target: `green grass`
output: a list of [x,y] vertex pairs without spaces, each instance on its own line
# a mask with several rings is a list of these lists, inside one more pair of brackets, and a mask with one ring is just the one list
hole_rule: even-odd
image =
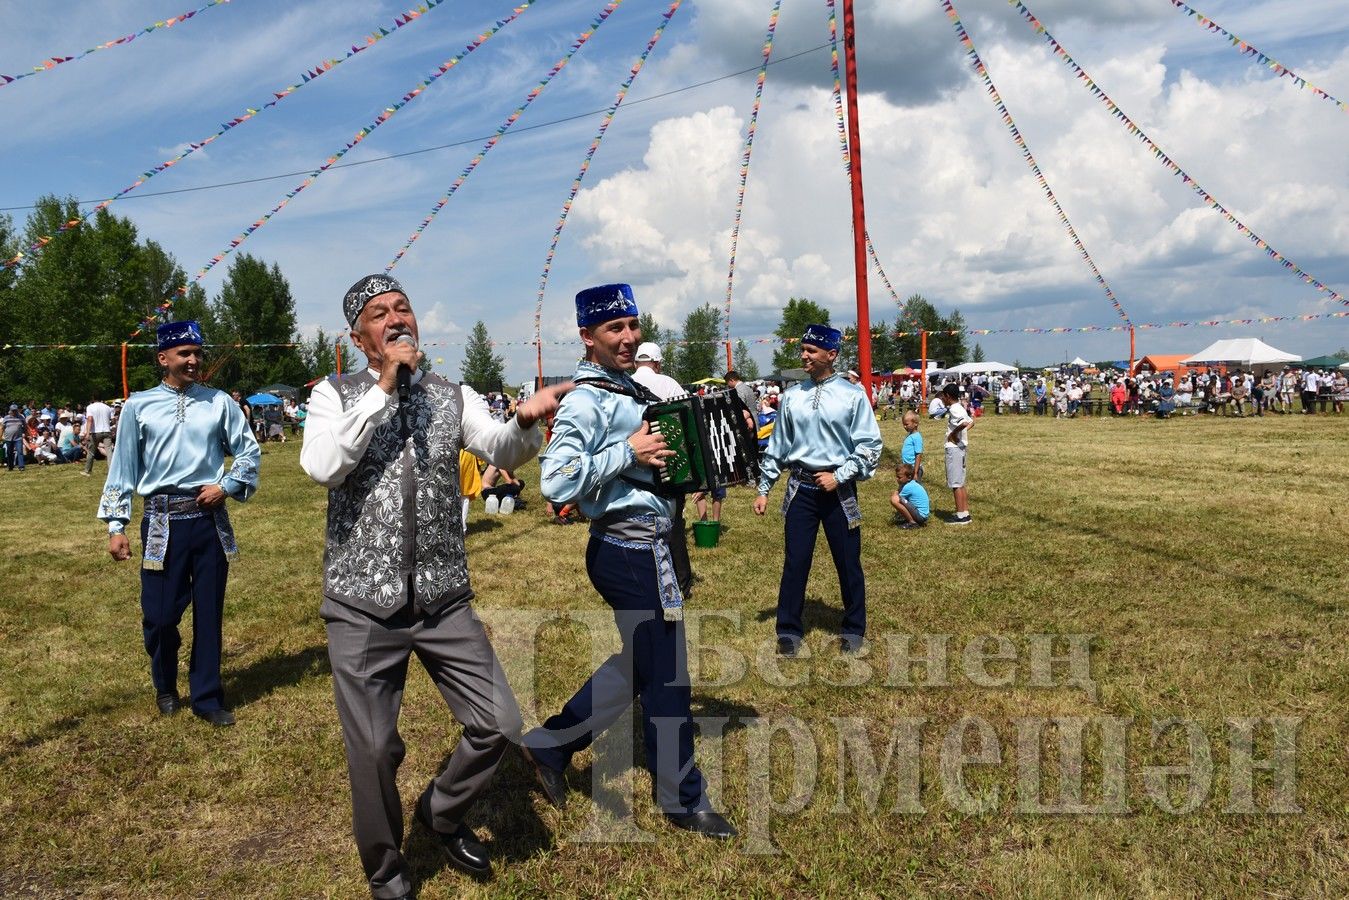
[[[832,648],[840,597],[822,537],[808,595],[809,657],[780,665],[803,685],[784,687],[755,657],[771,661],[772,617],[782,553],[780,518],[752,516],[748,490],[732,490],[721,547],[691,551],[701,580],[690,608],[739,615],[739,626],[709,620],[702,639],[703,682],[694,686],[695,714],[732,717],[722,742],[700,738],[699,759],[716,783],[714,800],[746,834],[731,844],[706,843],[667,828],[649,807],[647,774],[632,772],[636,824],[656,837],[649,843],[576,841],[599,807],[590,800],[592,754],[577,757],[571,804],[561,813],[542,803],[512,756],[470,821],[494,846],[498,877],[483,886],[445,867],[426,835],[413,827],[406,850],[424,896],[904,896],[1345,896],[1349,886],[1349,770],[1345,755],[1349,675],[1345,601],[1349,580],[1349,417],[1201,418],[1166,422],[985,417],[971,435],[971,527],[899,531],[888,524],[889,471],[862,487],[872,675],[849,671]],[[137,568],[108,559],[102,525],[92,519],[105,465],[85,480],[74,466],[0,475],[0,823],[0,895],[169,897],[362,896],[366,890],[350,834],[346,775],[318,611],[324,494],[298,470],[298,443],[266,447],[259,495],[232,513],[244,556],[232,569],[226,609],[225,685],[240,724],[218,732],[189,716],[161,719],[155,712],[139,625]],[[468,544],[477,599],[530,722],[552,713],[591,671],[589,636],[575,621],[551,621],[535,637],[508,618],[606,612],[583,574],[584,528],[544,525],[531,463],[528,512],[489,520],[477,505]],[[1017,722],[1033,716],[1129,717],[1124,813],[1036,816],[1018,810]],[[1296,797],[1301,813],[1225,813],[1231,765],[1225,719],[1297,717]],[[896,813],[896,771],[878,788],[840,770],[836,717],[857,719],[877,751],[904,719],[923,717],[920,812]],[[452,748],[459,730],[423,671],[413,664],[400,729],[409,749],[399,778],[406,809]],[[1162,813],[1148,796],[1143,769],[1188,760],[1180,734],[1151,745],[1151,721],[1174,716],[1197,722],[1212,746],[1212,791],[1194,813]],[[952,806],[940,762],[943,738],[964,715],[982,717],[999,736],[1001,763],[967,768],[967,788],[996,804],[984,812]],[[1066,684],[1032,685],[1027,660],[1029,634],[1091,634],[1094,694]],[[766,798],[787,799],[794,771],[785,734],[765,745],[745,720],[804,723],[818,754],[813,791],[799,813],[764,816]],[[950,635],[949,685],[896,685],[889,634]],[[1006,635],[1018,659],[987,664],[1012,684],[984,688],[966,676],[961,652],[979,635]],[[1088,803],[1097,798],[1103,756],[1092,736],[1083,761]],[[937,514],[953,508],[934,452],[927,482]],[[1056,739],[1045,736],[1046,793],[1058,787]],[[1257,773],[1255,799],[1262,810],[1272,801],[1271,773]],[[727,684],[725,659],[749,660],[744,676]],[[941,428],[924,423],[929,449],[940,448]],[[903,432],[885,422],[886,445],[897,449]],[[1269,755],[1270,732],[1259,730],[1256,757]],[[624,782],[600,779],[602,801]]]

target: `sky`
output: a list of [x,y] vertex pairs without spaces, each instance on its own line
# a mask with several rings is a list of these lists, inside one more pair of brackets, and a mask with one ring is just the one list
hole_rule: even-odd
[[[898,297],[920,293],[944,312],[959,308],[969,328],[1046,328],[1120,324],[965,57],[939,0],[857,0],[861,138],[868,233]],[[579,353],[572,296],[590,284],[625,281],[665,328],[707,301],[723,309],[742,154],[771,0],[684,0],[607,132],[563,230],[541,309],[545,373],[569,374]],[[1281,253],[1336,290],[1349,296],[1349,113],[1247,58],[1164,0],[1028,0],[1027,6],[1103,90],[1209,193]],[[99,201],[350,47],[408,9],[408,0],[233,0],[182,23],[0,87],[0,205],[19,224],[40,194]],[[1133,139],[1004,0],[960,0],[956,6],[1014,120],[1085,246],[1134,323],[1318,314],[1348,310],[1268,258]],[[669,0],[625,0],[469,177],[395,269],[418,314],[423,345],[439,371],[456,378],[466,333],[483,320],[516,383],[533,375],[535,301],[553,229],[605,110],[659,22]],[[279,266],[290,281],[302,333],[342,331],[341,294],[362,275],[382,270],[475,154],[603,7],[601,0],[540,0],[380,126],[330,169],[239,248]],[[501,0],[447,0],[111,205],[193,274],[381,113],[512,8]],[[733,286],[731,329],[767,367],[772,333],[789,296],[808,297],[829,309],[835,326],[856,322],[850,201],[836,133],[825,0],[783,0],[749,172]],[[1349,100],[1349,0],[1204,0],[1190,5],[1331,94]],[[54,55],[69,55],[204,4],[205,0],[71,0],[58,4],[0,4],[0,73],[16,75]],[[1349,345],[1349,319],[1139,331],[1137,353],[1191,353],[1222,337],[1255,337],[1308,358]],[[975,336],[989,358],[1033,364],[1128,357],[1127,333]],[[868,290],[871,321],[895,321],[897,304],[873,269]],[[211,296],[219,291],[229,258],[200,282]]]

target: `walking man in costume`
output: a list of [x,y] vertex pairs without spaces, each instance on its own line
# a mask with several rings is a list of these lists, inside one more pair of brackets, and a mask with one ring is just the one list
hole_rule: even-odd
[[[193,713],[216,726],[234,725],[234,714],[225,706],[220,667],[224,600],[229,564],[238,554],[225,503],[227,497],[244,502],[257,490],[260,449],[229,395],[197,383],[203,358],[203,336],[196,321],[180,321],[161,324],[157,331],[157,360],[164,374],[160,386],[132,394],[121,410],[116,444],[96,517],[108,523],[110,556],[121,562],[132,555],[125,531],[131,517],[133,492],[145,498],[140,532],[145,554],[141,572],[141,600],[145,649],[149,653],[158,709],[164,716],[176,713],[182,704],[177,690],[179,623],[189,603],[193,608],[193,639],[189,667],[190,702]],[[231,467],[225,468],[225,456],[233,456]]]
[[410,656],[416,653],[462,727],[462,736],[443,772],[431,780],[416,802],[415,816],[436,836],[453,865],[478,876],[491,873],[490,854],[464,820],[489,783],[509,742],[518,739],[522,724],[516,701],[478,616],[474,613],[461,518],[459,466],[461,448],[511,470],[537,453],[542,438],[534,423],[553,412],[569,385],[537,391],[511,421],[496,422],[483,399],[473,389],[418,370],[418,322],[403,287],[390,276],[363,277],[345,295],[343,309],[355,345],[368,359],[365,370],[318,384],[311,396],[300,463],[307,474],[329,490],[321,614],[325,622],[335,695],[346,751],[352,796],[354,838],[374,898],[408,897],[413,887],[400,849],[405,831],[396,775],[405,750],[396,726]]
[[804,634],[802,616],[807,582],[819,527],[823,525],[838,577],[844,608],[839,641],[844,652],[856,652],[862,645],[866,627],[865,584],[860,558],[862,520],[855,483],[873,477],[883,447],[876,418],[864,390],[833,371],[842,336],[838,330],[822,325],[810,325],[801,339],[801,361],[809,378],[783,391],[777,423],[760,460],[761,476],[753,509],[763,516],[773,484],[785,473],[788,477],[782,508],[785,519],[785,553],[778,600],[776,629],[779,655],[795,656]]
[[549,801],[560,807],[566,800],[564,772],[574,754],[588,746],[623,715],[635,697],[640,697],[646,765],[652,777],[654,800],[671,825],[708,837],[726,839],[737,831],[712,808],[702,774],[695,763],[681,591],[668,543],[675,501],[653,492],[654,472],[673,453],[642,419],[646,404],[657,399],[633,380],[634,354],[641,339],[637,307],[628,284],[610,284],[584,290],[576,296],[577,321],[587,354],[575,371],[577,388],[561,403],[547,451],[541,459],[543,495],[554,504],[576,502],[592,523],[585,564],[592,583],[614,613],[622,644],[621,651],[608,659],[554,717],[524,737],[524,750]]

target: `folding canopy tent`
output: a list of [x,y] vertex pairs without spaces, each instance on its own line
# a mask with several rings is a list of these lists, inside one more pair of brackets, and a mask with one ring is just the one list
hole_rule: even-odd
[[1316,357],[1303,360],[1302,365],[1315,368],[1335,368],[1342,367],[1343,360],[1337,357],[1326,355]]
[[1301,362],[1300,356],[1279,350],[1255,338],[1238,338],[1219,340],[1182,361],[1182,365],[1221,364],[1238,366],[1248,368],[1252,366]]
[[1016,367],[994,361],[964,363],[941,371],[944,374],[963,374],[1009,372],[1017,372]]

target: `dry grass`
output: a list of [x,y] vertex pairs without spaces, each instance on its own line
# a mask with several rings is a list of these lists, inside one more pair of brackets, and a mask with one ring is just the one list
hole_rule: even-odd
[[[576,841],[600,807],[590,801],[592,755],[577,758],[573,801],[563,813],[542,805],[511,758],[471,822],[494,843],[499,875],[485,886],[445,868],[425,835],[413,828],[407,849],[424,897],[730,895],[1342,896],[1349,891],[1349,779],[1344,740],[1349,699],[1347,418],[1075,422],[1005,417],[983,419],[972,435],[972,527],[901,532],[888,526],[889,472],[863,487],[871,643],[863,671],[850,671],[829,642],[838,618],[838,586],[822,539],[808,607],[812,656],[779,667],[805,684],[779,686],[770,650],[781,545],[780,520],[752,517],[748,491],[732,491],[720,548],[692,551],[702,581],[690,609],[739,615],[739,625],[707,621],[699,656],[704,678],[694,689],[696,714],[731,717],[722,742],[704,734],[698,750],[721,805],[747,836],[722,846],[667,829],[646,805],[647,775],[633,773],[637,824],[656,838],[644,843]],[[245,557],[232,569],[226,616],[226,687],[240,725],[216,732],[189,716],[157,717],[140,640],[135,566],[110,562],[93,512],[101,484],[69,467],[0,476],[0,578],[8,587],[0,601],[0,895],[122,897],[363,896],[365,888],[350,836],[345,768],[318,615],[323,494],[298,471],[298,444],[266,447],[261,493],[234,516]],[[584,528],[544,525],[530,464],[532,510],[504,519],[475,514],[469,542],[475,590],[529,719],[551,713],[590,672],[590,638],[577,622],[553,621],[532,637],[521,617],[606,612],[583,575]],[[1033,815],[1018,811],[1016,722],[1029,716],[1133,717],[1127,752],[1127,812],[1101,815]],[[1296,814],[1225,813],[1230,770],[1226,718],[1298,716]],[[905,718],[923,718],[921,812],[893,812],[900,791],[894,769],[879,788],[840,770],[836,717],[858,719],[877,751]],[[1174,715],[1197,722],[1213,746],[1213,790],[1195,813],[1163,814],[1145,791],[1143,767],[1186,761],[1176,734],[1152,747],[1150,723]],[[458,729],[423,672],[413,667],[401,725],[409,751],[400,776],[406,807],[452,748]],[[970,791],[998,802],[984,813],[956,808],[940,765],[943,736],[964,715],[984,718],[1001,738],[1001,763],[968,769]],[[1026,663],[1028,634],[1094,634],[1090,671],[1098,691],[1032,685]],[[782,734],[768,752],[749,718],[779,724],[801,720],[818,750],[814,790],[801,812],[763,817],[766,797],[787,799],[795,767]],[[896,685],[890,634],[950,635],[949,686]],[[1019,659],[987,666],[1013,675],[1009,686],[983,688],[965,676],[961,652],[974,637],[1007,635]],[[938,514],[952,509],[935,453],[927,482]],[[1088,800],[1095,798],[1102,753],[1090,739],[1085,761]],[[1261,808],[1271,801],[1270,773],[1256,775]],[[744,677],[728,680],[727,658],[749,660]],[[899,446],[898,425],[883,424],[887,445]],[[602,801],[624,782],[599,779]],[[1259,732],[1256,756],[1269,754],[1269,734]],[[928,447],[939,447],[940,431],[926,423]],[[769,837],[780,854],[757,854]]]

